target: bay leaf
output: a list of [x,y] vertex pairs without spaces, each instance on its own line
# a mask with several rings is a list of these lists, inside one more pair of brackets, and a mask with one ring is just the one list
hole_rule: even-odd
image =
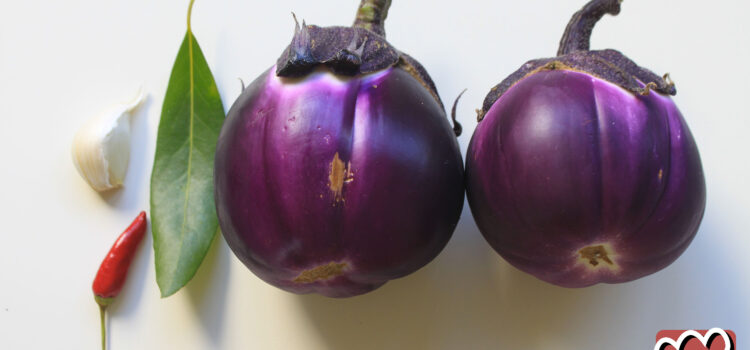
[[151,211],[157,281],[162,297],[172,295],[192,279],[205,256],[218,230],[218,222],[214,202],[213,179],[214,154],[219,133],[224,120],[225,112],[216,84],[206,60],[190,28],[191,0],[188,15],[188,28],[174,63],[163,104],[157,135],[156,149],[151,181]]

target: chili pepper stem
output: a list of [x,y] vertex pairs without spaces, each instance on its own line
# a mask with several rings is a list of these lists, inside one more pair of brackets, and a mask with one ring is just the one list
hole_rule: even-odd
[[102,305],[99,305],[100,314],[101,334],[101,340],[102,350],[106,350],[106,326],[105,322],[106,306]]

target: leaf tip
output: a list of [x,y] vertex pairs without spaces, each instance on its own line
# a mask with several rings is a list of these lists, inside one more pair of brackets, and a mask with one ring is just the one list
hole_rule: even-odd
[[169,283],[169,285],[167,285],[159,284],[160,293],[160,297],[163,299],[173,295],[174,294],[181,289],[184,284],[183,285],[179,285],[174,283]]

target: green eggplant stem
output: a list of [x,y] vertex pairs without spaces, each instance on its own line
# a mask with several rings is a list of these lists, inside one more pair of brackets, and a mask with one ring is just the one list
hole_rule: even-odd
[[367,29],[385,38],[384,23],[387,16],[388,10],[391,4],[391,0],[361,0],[361,2],[357,12],[353,27],[357,27]]

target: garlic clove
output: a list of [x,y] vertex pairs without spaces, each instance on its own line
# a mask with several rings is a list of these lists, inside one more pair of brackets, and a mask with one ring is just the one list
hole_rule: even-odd
[[105,113],[88,121],[74,136],[72,148],[73,161],[79,173],[90,186],[97,191],[104,191],[122,186],[128,166],[130,153],[130,118],[136,108],[140,105],[144,98],[144,92],[140,88],[138,94],[130,103],[117,105]]

